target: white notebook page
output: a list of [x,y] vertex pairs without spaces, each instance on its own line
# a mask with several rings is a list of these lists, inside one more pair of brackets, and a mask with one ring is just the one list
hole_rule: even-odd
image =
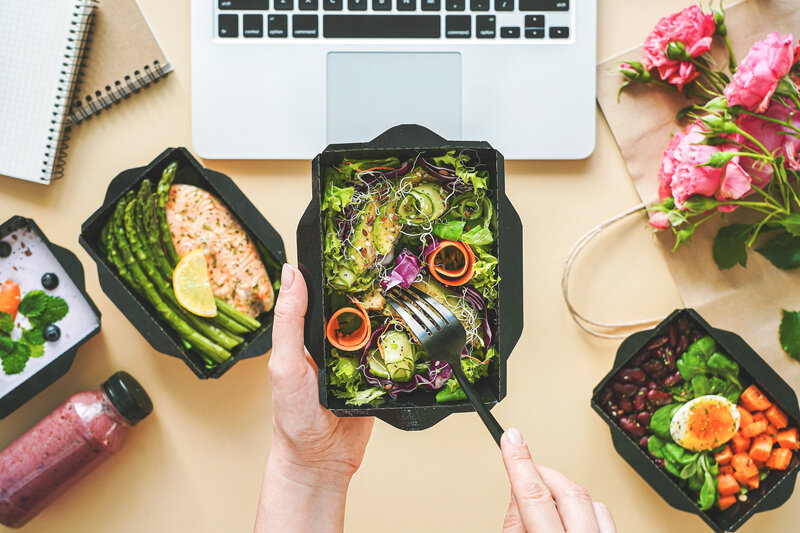
[[93,4],[85,0],[0,0],[0,175],[8,176],[47,184],[58,164],[58,153],[65,115],[70,101],[71,84],[80,61],[79,55],[86,24]]

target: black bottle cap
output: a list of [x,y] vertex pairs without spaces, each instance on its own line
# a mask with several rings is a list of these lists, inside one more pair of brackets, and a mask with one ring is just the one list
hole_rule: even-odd
[[112,404],[122,416],[124,416],[130,423],[135,425],[141,420],[147,417],[153,411],[153,405],[150,398],[138,381],[125,371],[119,371],[114,374],[102,384],[102,389]]

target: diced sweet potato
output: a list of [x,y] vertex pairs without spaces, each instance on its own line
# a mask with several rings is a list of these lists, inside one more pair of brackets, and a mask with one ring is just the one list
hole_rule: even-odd
[[744,427],[748,425],[753,422],[752,414],[741,406],[737,406],[737,410],[739,411],[740,415],[740,427]]
[[751,439],[744,436],[742,430],[738,430],[734,435],[731,442],[732,451],[736,454],[747,452],[749,450],[751,443]]
[[784,448],[775,448],[766,464],[767,467],[776,470],[785,470],[790,464],[792,455],[792,451]]
[[772,437],[771,437],[764,432],[753,439],[752,445],[749,451],[750,457],[755,461],[767,461],[770,456],[774,442]]
[[781,448],[792,450],[796,450],[800,449],[800,440],[798,437],[798,428],[791,428],[784,431],[778,433],[777,438],[777,442]]
[[758,469],[753,460],[747,453],[737,453],[732,457],[731,464],[736,472],[742,472],[746,479],[758,474]]
[[737,499],[735,495],[731,495],[729,496],[721,496],[718,501],[719,509],[724,510],[730,507],[736,503]]
[[761,420],[759,421],[755,421],[743,429],[743,436],[748,438],[752,438],[764,432],[768,426],[768,422],[765,420]]
[[765,415],[771,424],[775,426],[778,429],[782,429],[788,426],[788,418],[786,414],[779,408],[773,404],[765,413]]
[[714,455],[714,457],[718,464],[725,465],[729,463],[732,457],[733,453],[731,450],[730,446],[726,445],[724,449],[720,452]]
[[761,411],[769,409],[772,405],[772,404],[760,390],[756,385],[751,385],[741,394],[739,402],[744,408],[752,412],[755,411]]

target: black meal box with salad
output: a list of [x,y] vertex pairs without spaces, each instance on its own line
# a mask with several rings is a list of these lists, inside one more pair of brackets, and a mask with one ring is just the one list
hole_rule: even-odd
[[637,333],[627,338],[619,348],[613,369],[594,390],[591,407],[610,425],[614,448],[672,507],[697,514],[716,532],[734,531],[755,513],[779,507],[791,496],[800,464],[800,412],[795,392],[738,335],[710,327],[693,309],[676,310],[654,329]]
[[218,378],[239,360],[265,354],[271,346],[273,307],[279,287],[281,265],[286,261],[283,240],[229,177],[201,166],[185,148],[168,148],[147,166],[124,171],[110,182],[103,205],[83,224],[79,241],[96,262],[101,288],[156,350],[181,359],[201,378]]
[[313,160],[312,200],[298,225],[298,258],[309,287],[310,301],[306,324],[306,344],[319,369],[320,402],[339,416],[375,416],[404,430],[426,429],[451,413],[473,410],[447,364],[426,352],[385,301],[385,292],[413,286],[449,307],[467,330],[467,343],[462,354],[462,366],[487,406],[493,406],[506,395],[506,361],[522,331],[522,231],[520,219],[505,194],[503,157],[486,142],[449,142],[421,126],[405,125],[390,129],[369,143],[330,146]]
[[15,215],[0,226],[0,364],[0,419],[4,418],[65,374],[70,369],[80,347],[100,331],[100,313],[85,291],[84,269],[78,259],[71,251],[51,243],[33,220]]

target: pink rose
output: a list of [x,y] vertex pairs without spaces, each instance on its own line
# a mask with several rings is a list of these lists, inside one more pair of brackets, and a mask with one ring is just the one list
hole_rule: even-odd
[[651,213],[648,224],[656,229],[663,230],[667,229],[670,225],[669,216],[667,213],[659,211],[655,211]]
[[[775,155],[784,155],[786,168],[800,172],[800,139],[787,133],[795,133],[790,128],[749,115],[741,115],[738,121],[738,126],[755,138],[769,151]],[[797,109],[783,105],[778,102],[772,102],[764,114],[765,116],[785,122],[789,121],[796,127],[800,127],[800,113]],[[751,164],[756,170],[750,174],[758,178],[758,185],[763,187],[771,178],[773,170],[770,165],[757,165],[753,161]],[[749,146],[754,146],[750,141],[742,141]]]
[[666,57],[666,49],[670,42],[677,42],[684,45],[687,53],[692,57],[697,57],[709,51],[715,26],[712,14],[704,14],[699,6],[693,5],[677,13],[661,19],[646,39],[644,44],[645,56],[645,64],[648,69],[657,68],[661,79],[677,86],[679,90],[698,76],[693,64],[687,61],[673,60]]
[[781,78],[790,72],[794,59],[795,47],[793,36],[789,34],[781,36],[776,32],[772,32],[765,40],[755,43],[740,64],[729,85],[723,91],[729,105],[740,105],[751,111],[763,112],[768,108],[770,100],[776,89]]
[[[693,123],[673,137],[664,155],[659,173],[659,197],[661,201],[672,195],[678,208],[682,208],[683,204],[693,195],[713,196],[720,201],[736,200],[745,196],[751,192],[752,177],[742,164],[739,156],[735,156],[722,168],[704,166],[714,153],[737,150],[735,146],[712,146],[700,144],[705,138],[702,125]],[[720,206],[719,211],[732,211],[736,206]]]

